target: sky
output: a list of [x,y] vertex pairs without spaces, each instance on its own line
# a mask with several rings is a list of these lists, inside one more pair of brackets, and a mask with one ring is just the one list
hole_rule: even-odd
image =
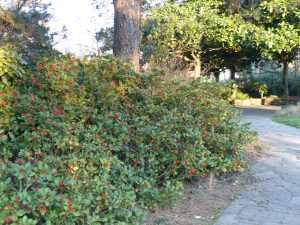
[[[96,52],[97,46],[94,36],[95,32],[99,31],[101,27],[109,27],[113,26],[113,9],[112,0],[97,0],[103,3],[102,9],[96,9],[95,5],[92,4],[94,0],[43,0],[52,4],[50,13],[54,16],[53,17],[49,24],[51,31],[55,32],[57,31],[61,31],[63,26],[66,26],[68,33],[68,38],[63,41],[59,35],[56,39],[56,43],[55,48],[63,52],[70,52],[80,56],[93,52]],[[153,5],[163,2],[163,0],[152,0]],[[102,16],[98,17],[100,13]]]
[[[61,34],[55,38],[55,48],[63,52],[68,52],[73,53],[80,56],[86,54],[96,51],[96,42],[94,38],[94,34],[102,27],[107,27],[113,25],[113,7],[110,0],[105,0],[105,6],[99,10],[92,4],[92,0],[44,0],[51,3],[50,12],[52,14],[52,18],[49,23],[49,25],[51,32],[60,32],[65,25],[67,29],[67,39],[63,40]],[[99,16],[100,13],[103,16]]]
[[[98,51],[97,50],[97,43],[94,37],[96,32],[105,27],[109,27],[113,26],[113,9],[112,0],[97,0],[103,3],[103,5],[100,9],[96,9],[96,6],[92,4],[94,0],[42,0],[43,2],[51,4],[49,11],[52,17],[48,25],[52,33],[56,32],[60,33],[65,25],[66,29],[67,39],[62,39],[62,35],[56,35],[54,42],[54,47],[58,50],[65,53],[68,52],[81,56]],[[0,0],[0,3],[9,4],[15,0]],[[153,4],[161,3],[164,0],[152,0]]]

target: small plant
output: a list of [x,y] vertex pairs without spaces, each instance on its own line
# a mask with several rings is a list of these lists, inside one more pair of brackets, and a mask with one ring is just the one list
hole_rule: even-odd
[[241,100],[246,100],[250,98],[250,96],[246,93],[241,92],[243,91],[238,90],[236,94],[236,99]]
[[261,84],[257,82],[256,84],[255,82],[255,87],[258,92],[259,92],[261,99],[263,99],[265,94],[268,92],[268,88],[266,84]]

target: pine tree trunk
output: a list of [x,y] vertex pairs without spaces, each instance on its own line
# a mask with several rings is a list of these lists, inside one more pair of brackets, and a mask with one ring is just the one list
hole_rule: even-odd
[[113,50],[114,56],[127,61],[131,62],[134,66],[136,71],[138,72],[140,68],[139,64],[140,50],[139,45],[140,47],[140,31],[141,9],[141,0],[114,0],[114,7],[115,11],[114,22],[114,37]]
[[284,97],[288,98],[289,97],[289,93],[288,78],[288,74],[289,70],[288,66],[288,62],[284,62],[283,65],[283,83]]

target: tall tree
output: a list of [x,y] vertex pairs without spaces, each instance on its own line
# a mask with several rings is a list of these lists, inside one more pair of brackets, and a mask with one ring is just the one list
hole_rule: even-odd
[[189,2],[179,3],[170,3],[154,10],[151,15],[146,21],[146,32],[144,32],[144,41],[146,44],[156,62],[169,62],[173,69],[175,65],[180,65],[176,69],[180,69],[184,66],[192,67],[195,71],[195,75],[215,73],[218,75],[219,70],[229,69],[232,70],[232,78],[234,78],[234,74],[239,71],[247,64],[251,63],[257,51],[249,45],[249,38],[253,28],[252,24],[248,24],[239,14],[229,14],[224,12],[224,2],[219,1],[196,1],[190,0]]
[[8,44],[15,47],[22,54],[29,64],[35,64],[37,57],[41,55],[47,55],[53,53],[52,42],[52,34],[50,34],[47,24],[50,18],[50,14],[49,14],[47,9],[49,5],[45,4],[42,0],[14,0],[9,4],[5,4],[5,8],[0,6],[0,45],[6,45]]
[[141,11],[141,0],[114,0],[114,7],[115,11],[114,22],[114,31],[113,50],[114,56],[115,56],[124,60],[129,61],[134,65],[136,71],[139,71],[140,67],[139,63],[140,57],[140,33]]
[[296,58],[300,48],[300,0],[270,0],[268,1],[264,1],[259,5],[255,14],[256,16],[256,22],[260,29],[256,33],[257,44],[263,56],[268,59],[276,61],[282,64],[282,73],[283,93],[285,97],[289,97],[289,64],[293,62]]

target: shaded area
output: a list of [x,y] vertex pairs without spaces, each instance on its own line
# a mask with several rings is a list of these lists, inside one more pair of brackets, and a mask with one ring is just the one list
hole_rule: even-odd
[[232,200],[236,198],[241,191],[254,182],[254,177],[248,172],[243,173],[233,174],[224,177],[220,177],[216,179],[214,187],[211,191],[209,188],[208,179],[201,178],[201,179],[194,182],[186,187],[183,197],[179,200],[176,203],[172,208],[158,209],[149,215],[147,221],[143,224],[145,225],[205,225],[212,224],[218,217],[224,208],[228,206]]

